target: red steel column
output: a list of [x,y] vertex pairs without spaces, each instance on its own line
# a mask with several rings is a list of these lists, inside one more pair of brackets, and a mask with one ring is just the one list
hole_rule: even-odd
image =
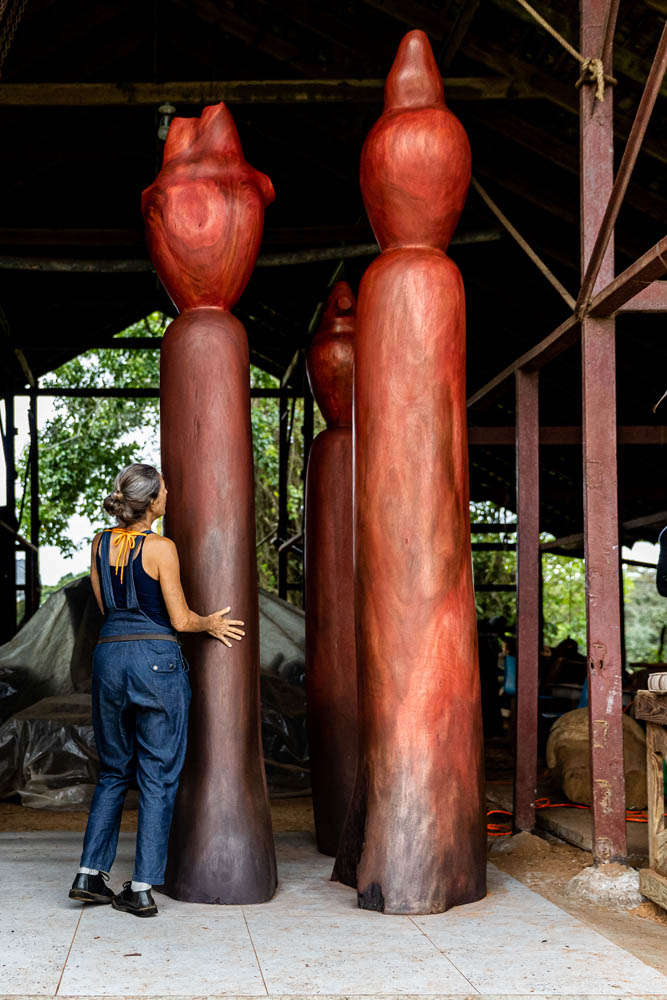
[[[582,358],[584,501],[584,524],[586,567],[587,645],[591,766],[593,790],[593,853],[595,861],[606,862],[627,854],[625,815],[621,682],[621,661],[617,476],[615,327],[614,319],[585,317],[582,323]],[[603,102],[596,99],[593,85],[580,88],[582,274],[588,263],[613,185],[613,89],[606,86]],[[601,55],[610,0],[581,0],[581,53],[588,58]],[[593,294],[605,287],[614,277],[613,237],[600,269]]]
[[539,373],[517,370],[516,375],[516,454],[517,526],[517,697],[516,720],[516,761],[514,791],[514,825],[517,830],[532,830],[535,824],[535,804],[537,779],[538,677],[540,616],[539,523]]
[[174,810],[165,885],[167,893],[183,901],[234,904],[262,902],[274,895],[276,867],[260,738],[258,639],[259,635],[248,343],[243,326],[230,312],[250,277],[261,242],[265,206],[273,200],[272,182],[245,162],[233,119],[223,104],[205,109],[200,119],[175,119],[170,126],[161,172],[142,198],[148,245],[158,272],[181,315],[168,327],[161,350],[161,432],[164,475],[169,489],[168,532],[178,545],[184,590],[191,608],[205,615],[231,604],[233,616],[245,621],[246,637],[229,648],[204,633],[187,638],[192,693],[187,754]]

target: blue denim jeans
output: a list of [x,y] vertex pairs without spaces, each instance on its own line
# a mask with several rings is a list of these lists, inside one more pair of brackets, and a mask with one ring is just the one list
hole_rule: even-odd
[[[135,777],[139,788],[139,807],[134,880],[159,885],[163,882],[174,801],[186,750],[188,711],[191,695],[186,665],[178,644],[161,639],[136,639],[131,641],[109,642],[96,646],[93,662],[93,723],[100,763],[99,779],[92,801],[81,861],[83,867],[109,871],[116,853],[123,801],[129,785]],[[115,631],[103,627],[102,634]]]

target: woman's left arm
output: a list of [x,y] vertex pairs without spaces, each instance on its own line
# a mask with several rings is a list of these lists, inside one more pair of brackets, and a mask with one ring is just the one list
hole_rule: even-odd
[[92,586],[97,603],[101,613],[104,614],[104,606],[103,604],[96,557],[102,533],[98,533],[93,540],[91,552],[91,563],[90,576]]

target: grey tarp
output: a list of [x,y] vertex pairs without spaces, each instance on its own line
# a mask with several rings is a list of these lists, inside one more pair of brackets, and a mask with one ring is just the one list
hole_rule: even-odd
[[[88,802],[96,779],[97,763],[90,713],[90,677],[93,651],[101,620],[88,577],[83,577],[54,593],[12,641],[0,648],[0,721],[6,720],[0,727],[0,797],[19,792],[25,805],[52,808],[76,808]],[[304,669],[304,612],[266,592],[260,592],[260,651],[263,745],[269,783],[280,788],[305,788],[309,782],[303,681]]]

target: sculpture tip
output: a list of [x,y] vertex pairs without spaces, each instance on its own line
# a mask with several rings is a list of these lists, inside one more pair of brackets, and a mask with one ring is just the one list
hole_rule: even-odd
[[392,110],[406,107],[419,108],[444,103],[444,91],[441,77],[427,34],[420,30],[414,30],[407,33],[401,41],[393,64],[387,78],[385,88],[385,110]]
[[329,320],[330,319],[355,313],[356,303],[355,297],[349,285],[346,281],[340,281],[335,283],[328,299],[325,314]]

